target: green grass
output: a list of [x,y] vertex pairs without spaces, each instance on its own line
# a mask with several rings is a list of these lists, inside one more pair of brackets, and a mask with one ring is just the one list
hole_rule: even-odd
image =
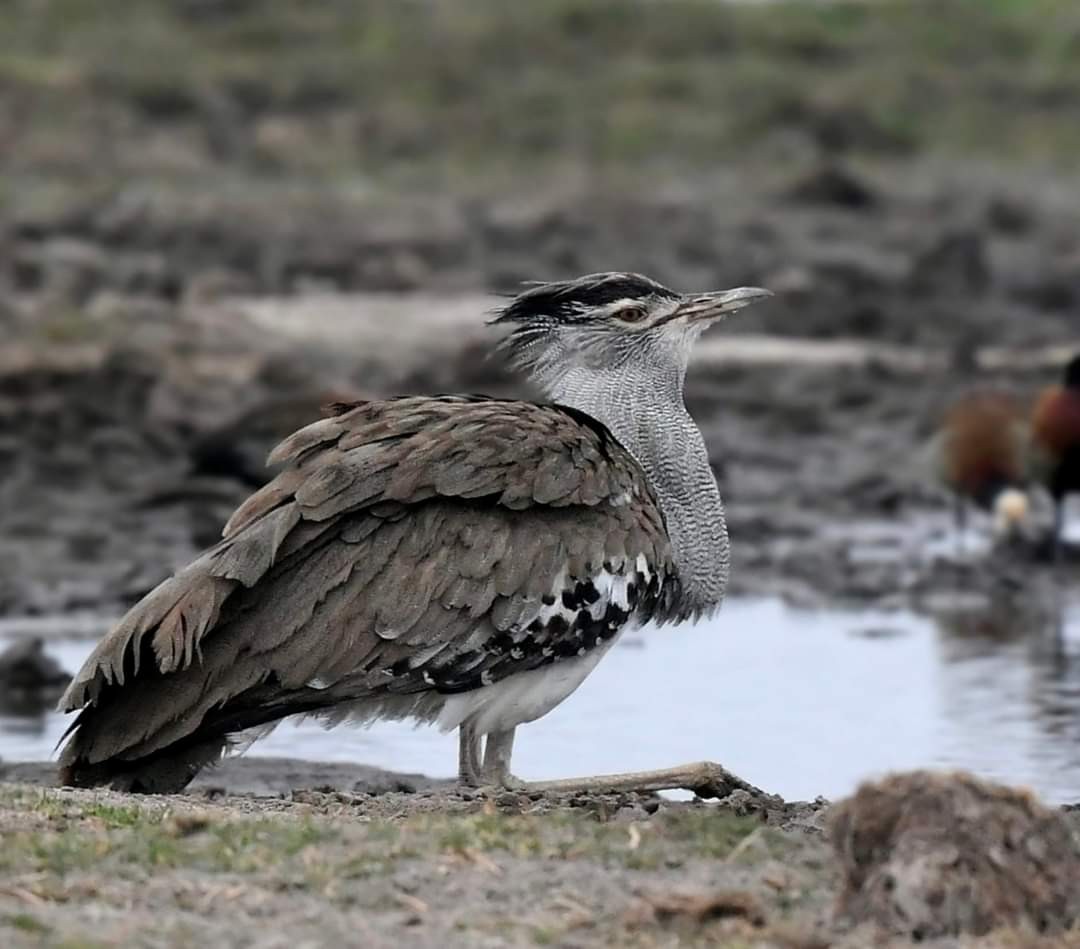
[[[276,860],[290,860],[305,848],[325,838],[327,830],[303,823],[268,821],[257,821],[223,824],[189,839],[180,838],[161,822],[151,819],[125,824],[104,823],[112,833],[102,833],[93,826],[71,826],[55,831],[13,832],[5,842],[5,853],[0,856],[0,871],[44,872],[63,877],[73,873],[91,870],[103,863],[120,868],[143,868],[187,866],[216,873],[254,873]],[[85,816],[92,822],[96,819],[89,813]]]
[[[491,814],[460,816],[450,822],[437,817],[436,839],[441,850],[452,853],[479,852],[493,854],[501,852],[523,859],[589,859],[622,865],[632,869],[651,869],[661,866],[674,848],[687,857],[722,859],[729,855],[738,843],[761,825],[755,819],[735,816],[723,811],[704,809],[700,811],[668,814],[647,823],[632,833],[625,823],[602,821],[572,812],[548,814],[542,816]],[[426,829],[424,819],[416,819],[404,825],[406,832],[410,827]]]
[[0,918],[0,925],[6,925],[25,933],[43,935],[49,932],[51,928],[29,913],[15,913]]
[[761,826],[758,821],[713,809],[667,814],[630,829],[626,823],[605,821],[582,810],[530,815],[496,813],[415,815],[398,822],[375,820],[349,824],[350,846],[337,850],[321,846],[334,839],[336,831],[328,822],[292,817],[238,819],[174,816],[161,806],[121,806],[97,802],[79,802],[49,792],[7,791],[0,795],[0,807],[23,814],[18,826],[4,828],[4,846],[0,851],[0,874],[44,874],[62,881],[75,873],[106,872],[137,878],[154,868],[190,868],[212,873],[259,874],[272,867],[305,886],[321,889],[335,878],[358,879],[387,873],[401,860],[435,856],[474,859],[476,854],[547,860],[590,860],[642,870],[663,866],[672,850],[688,858],[724,859],[749,834]]
[[[1070,0],[890,0],[874,3],[730,5],[712,0],[549,0],[525,5],[486,0],[440,4],[378,0],[307,2],[292,0],[220,4],[151,0],[125,4],[123,17],[83,0],[9,0],[0,37],[0,100],[17,103],[19,149],[8,150],[0,164],[40,176],[205,176],[198,163],[232,165],[248,174],[348,182],[366,178],[403,182],[421,173],[426,181],[576,165],[613,173],[636,173],[660,163],[698,169],[775,153],[778,129],[869,153],[928,149],[1015,159],[1072,162],[1080,151],[1080,128],[1068,118],[1080,92],[1080,8]],[[171,147],[143,147],[156,130]],[[224,12],[196,17],[191,10],[216,7]]]
[[[78,792],[0,787],[0,943],[90,947],[91,943],[70,942],[86,917],[119,919],[137,903],[143,921],[132,925],[170,943],[186,944],[196,938],[188,929],[208,913],[228,911],[228,900],[239,900],[239,913],[252,914],[268,901],[288,920],[290,912],[308,914],[314,898],[331,914],[359,911],[366,917],[412,910],[408,904],[392,897],[399,880],[426,882],[416,898],[435,909],[441,880],[473,874],[503,888],[519,872],[532,872],[536,880],[581,878],[577,868],[559,874],[562,861],[584,864],[587,871],[633,883],[633,872],[644,870],[643,887],[663,875],[682,882],[697,861],[740,863],[752,869],[764,859],[801,859],[802,842],[786,838],[771,841],[759,820],[711,807],[665,811],[639,822],[614,819],[601,807],[570,807],[535,814],[497,811],[493,801],[477,802],[480,812],[417,812],[390,820],[347,806],[314,813],[302,805],[248,815],[216,804],[197,808],[160,798],[121,798]],[[584,898],[585,917],[573,905],[573,893],[555,884],[524,917],[497,899],[451,923],[462,939],[505,938],[509,932],[537,945],[560,945],[579,927],[607,926],[616,944],[625,934],[622,916],[589,918],[592,898]],[[783,898],[798,910],[806,900],[794,892]],[[572,898],[565,906],[558,894]]]
[[0,796],[0,804],[17,808],[29,817],[41,819],[4,831],[4,847],[0,849],[0,873],[44,873],[60,878],[109,866],[118,873],[140,875],[148,868],[190,867],[216,873],[255,873],[278,861],[290,863],[306,849],[328,838],[329,827],[308,821],[258,819],[186,824],[159,807],[123,806],[95,802],[78,804],[46,792],[19,792]]

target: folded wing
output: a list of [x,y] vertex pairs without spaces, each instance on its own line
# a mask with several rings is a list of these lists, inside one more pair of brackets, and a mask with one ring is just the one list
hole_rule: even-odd
[[582,654],[608,640],[629,618],[666,620],[677,584],[661,512],[637,463],[602,425],[577,412],[556,406],[475,398],[405,398],[337,407],[334,415],[300,430],[276,448],[270,459],[286,467],[234,513],[219,544],[145,597],[98,646],[61,701],[65,711],[82,710],[61,759],[66,781],[90,784],[124,772],[168,773],[157,784],[182,785],[202,764],[217,757],[230,735],[299,712],[330,713],[345,705],[364,714],[435,717],[440,696],[482,687],[522,671]]

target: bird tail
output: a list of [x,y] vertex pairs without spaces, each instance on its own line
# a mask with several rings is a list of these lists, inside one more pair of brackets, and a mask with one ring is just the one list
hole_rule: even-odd
[[[140,682],[118,693],[103,695],[101,703],[84,708],[70,729],[60,759],[59,779],[63,785],[80,787],[107,786],[117,790],[147,793],[175,793],[185,788],[201,769],[218,761],[224,753],[244,743],[241,735],[291,715],[320,712],[337,703],[341,697],[331,690],[301,689],[283,692],[275,682],[265,682],[233,697],[196,719],[193,713],[182,714],[154,732],[145,735],[136,723],[147,718],[145,702],[157,691]],[[106,741],[110,752],[104,756],[98,750]]]
[[[284,683],[260,653],[247,648],[252,630],[288,620],[277,602],[237,602],[271,569],[287,560],[293,543],[300,545],[326,529],[318,524],[293,537],[300,516],[294,504],[278,504],[287,486],[274,482],[247,502],[247,510],[218,545],[152,591],[102,640],[72,682],[60,703],[61,711],[78,712],[60,756],[60,776],[64,783],[78,785],[110,784],[144,791],[175,791],[186,785],[200,768],[219,758],[230,742],[229,735],[320,706],[330,697],[304,687],[302,678]],[[239,612],[247,625],[236,630]]]
[[164,752],[130,760],[117,757],[91,763],[81,754],[77,734],[67,746],[59,770],[59,781],[62,786],[77,787],[106,786],[116,790],[140,793],[176,793],[184,789],[201,769],[218,761],[226,749],[228,741],[227,737],[210,738],[198,744],[189,744],[181,749],[171,748]]

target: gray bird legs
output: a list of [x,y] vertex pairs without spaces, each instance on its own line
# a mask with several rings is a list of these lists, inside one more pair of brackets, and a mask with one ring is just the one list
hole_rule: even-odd
[[513,728],[492,732],[485,737],[478,734],[473,725],[466,723],[459,728],[459,759],[458,778],[461,785],[467,787],[517,787],[525,785],[513,776],[509,770],[515,732]]
[[515,777],[509,772],[515,729],[509,729],[493,732],[487,736],[481,762],[481,738],[470,725],[463,725],[460,730],[459,759],[459,782],[466,787],[498,787],[516,790],[552,793],[651,792],[665,790],[688,790],[703,798],[722,798],[737,790],[744,790],[760,796],[763,792],[715,762],[703,761],[662,769],[554,780],[525,782]]
[[470,722],[460,725],[459,732],[459,750],[458,779],[460,784],[465,787],[477,787],[481,785],[481,737]]

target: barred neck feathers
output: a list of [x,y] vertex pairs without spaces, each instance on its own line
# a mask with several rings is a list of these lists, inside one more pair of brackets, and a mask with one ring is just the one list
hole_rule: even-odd
[[709,461],[703,436],[685,407],[682,393],[683,371],[669,361],[652,361],[646,358],[631,360],[608,371],[571,367],[560,374],[539,378],[554,400],[580,410],[605,424],[641,465],[654,490],[663,511],[683,594],[677,607],[679,616],[698,616],[712,613],[722,602],[729,570],[729,544],[722,501]]
[[754,286],[683,295],[637,273],[609,272],[532,286],[499,311],[495,322],[514,325],[500,345],[515,365],[524,370],[555,400],[588,414],[606,425],[643,467],[662,509],[679,580],[680,595],[675,598],[676,617],[707,614],[720,605],[727,580],[729,552],[723,508],[701,433],[685,409],[682,389],[691,349],[705,328],[772,294]]

